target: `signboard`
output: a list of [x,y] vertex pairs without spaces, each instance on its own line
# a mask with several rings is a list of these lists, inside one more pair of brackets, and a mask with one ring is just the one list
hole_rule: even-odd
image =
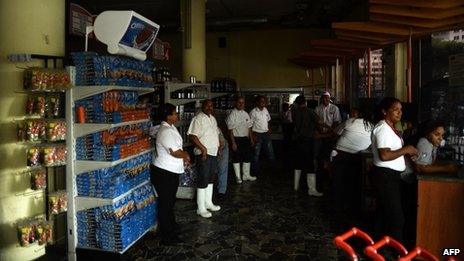
[[70,29],[69,27],[70,34],[82,36],[85,36],[87,26],[91,26],[93,25],[94,17],[92,14],[85,9],[79,5],[72,3],[70,3]]
[[152,44],[155,39],[158,32],[158,28],[156,28],[145,21],[142,20],[137,17],[132,16],[130,24],[119,43],[123,45],[137,49],[146,52]]
[[153,58],[157,60],[162,60],[166,61],[170,60],[171,52],[171,47],[169,43],[167,42],[163,42],[162,40],[158,39],[156,39],[153,46]]

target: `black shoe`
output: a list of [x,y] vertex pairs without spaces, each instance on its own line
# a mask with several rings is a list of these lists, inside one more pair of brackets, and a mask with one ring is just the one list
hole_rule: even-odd
[[185,242],[180,238],[177,236],[171,236],[173,237],[165,238],[161,239],[160,243],[161,245],[170,246],[174,246],[179,245]]

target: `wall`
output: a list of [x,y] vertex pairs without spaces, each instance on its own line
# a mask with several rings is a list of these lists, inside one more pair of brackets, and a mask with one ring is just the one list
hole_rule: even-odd
[[[310,39],[329,37],[324,31],[316,30],[294,29],[283,29],[281,30],[270,30],[208,33],[206,45],[207,51],[207,81],[210,82],[213,78],[225,76],[236,79],[238,84],[242,88],[270,88],[274,87],[279,88],[309,85],[310,82],[306,75],[305,69],[301,67],[288,62],[288,58],[295,57],[300,53],[308,49]],[[315,74],[315,84],[322,84],[323,80],[319,70],[314,70]],[[226,48],[221,48],[218,47],[218,37],[226,37]]]
[[15,119],[24,115],[26,95],[16,92],[22,90],[22,76],[23,68],[29,66],[43,66],[39,63],[12,63],[7,61],[7,54],[16,53],[27,53],[57,55],[64,55],[64,38],[65,10],[64,1],[60,0],[0,0],[0,126],[1,130],[0,141],[0,260],[28,260],[36,258],[44,254],[44,246],[37,245],[26,248],[19,247],[16,231],[16,222],[21,219],[44,213],[45,205],[44,194],[24,195],[30,185],[30,175],[17,174],[26,167],[26,147],[16,143],[16,126]]

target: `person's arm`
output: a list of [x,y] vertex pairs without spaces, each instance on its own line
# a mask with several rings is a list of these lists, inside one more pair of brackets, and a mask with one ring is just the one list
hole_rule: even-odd
[[396,134],[393,133],[389,126],[385,125],[381,125],[378,129],[374,130],[373,137],[374,142],[375,140],[375,149],[377,149],[379,156],[382,161],[389,161],[394,160],[402,156],[407,155],[413,156],[417,155],[417,150],[414,146],[408,145],[396,150],[391,150],[391,146],[395,143],[395,139],[397,139]]
[[188,152],[184,151],[181,149],[174,151],[171,149],[169,149],[170,153],[173,157],[183,159],[185,164],[190,164],[190,156]]
[[235,151],[237,150],[237,146],[234,135],[233,134],[233,129],[229,129],[228,132],[229,130],[229,135],[231,142],[232,150]]
[[202,159],[206,161],[207,154],[207,150],[205,146],[201,143],[198,137],[199,134],[201,133],[202,129],[201,121],[196,118],[194,118],[190,124],[189,128],[187,132],[187,133],[191,142],[201,151]]
[[424,173],[444,172],[447,173],[456,173],[458,170],[459,169],[457,165],[453,164],[443,164],[436,163],[428,165],[416,164],[416,168],[415,168],[417,172]]
[[201,143],[199,139],[196,135],[191,134],[190,133],[189,138],[194,145],[201,151],[201,155],[203,160],[206,160],[207,156],[207,150],[205,146]]
[[225,138],[222,133],[222,131],[218,128],[217,128],[219,143],[219,145],[217,154],[220,158],[222,154],[222,150],[225,144]]
[[237,144],[236,144],[233,132],[233,129],[237,128],[236,127],[236,118],[233,111],[228,115],[228,116],[226,119],[226,124],[228,129],[229,137],[231,142],[232,150],[235,151],[237,150]]
[[410,155],[412,156],[417,155],[417,151],[415,147],[411,145],[406,146],[400,149],[392,151],[390,148],[378,148],[379,156],[382,161],[389,161],[394,160],[402,156],[406,155]]
[[272,132],[270,122],[271,121],[271,117],[269,112],[266,107],[266,114],[268,126],[268,133],[271,134]]

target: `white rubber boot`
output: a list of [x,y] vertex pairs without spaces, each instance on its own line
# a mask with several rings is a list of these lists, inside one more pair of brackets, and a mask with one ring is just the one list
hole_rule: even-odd
[[240,163],[233,163],[234,172],[236,177],[236,180],[237,184],[241,184],[242,183],[241,174],[240,167]]
[[294,170],[294,189],[296,192],[299,188],[299,183],[301,174],[301,170]]
[[318,192],[316,189],[316,174],[312,173],[308,173],[307,176],[308,193],[310,196],[314,196],[319,197],[323,195],[323,193]]
[[244,162],[243,165],[243,180],[246,181],[254,181],[258,178],[257,177],[251,176],[250,173],[250,169],[251,163],[249,162]]
[[213,215],[206,209],[205,204],[206,188],[198,188],[197,191],[197,214],[205,218],[209,218]]
[[219,211],[221,208],[220,206],[214,205],[212,201],[213,191],[213,184],[208,184],[207,189],[206,187],[205,200],[205,206],[207,210],[215,211]]

